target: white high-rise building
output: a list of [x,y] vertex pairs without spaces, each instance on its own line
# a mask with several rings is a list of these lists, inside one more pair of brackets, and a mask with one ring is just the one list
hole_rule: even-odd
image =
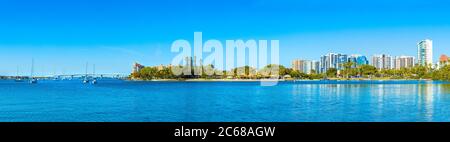
[[372,56],[372,60],[371,65],[375,67],[380,70],[383,69],[392,69],[392,57],[390,55],[384,54],[379,54],[381,55],[376,55]]
[[417,45],[417,63],[420,65],[425,66],[432,65],[433,63],[433,55],[432,40],[428,39],[427,39],[420,41]]
[[414,66],[414,57],[410,56],[398,56],[393,59],[393,68],[396,69],[406,68],[410,68]]
[[347,62],[348,62],[348,55],[344,54],[334,53],[329,53],[329,54],[322,56],[320,60],[320,71],[321,73],[325,73],[328,69],[333,68],[337,69],[338,70],[343,70],[343,64]]

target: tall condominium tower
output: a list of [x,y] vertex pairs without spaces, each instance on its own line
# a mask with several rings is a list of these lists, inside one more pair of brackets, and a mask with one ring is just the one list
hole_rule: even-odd
[[380,55],[375,55],[372,57],[372,61],[371,64],[375,67],[380,70],[383,69],[391,69],[392,67],[391,63],[392,61],[392,57],[390,55],[382,54]]
[[349,62],[353,62],[354,64],[353,63],[352,68],[359,67],[357,66],[365,65],[369,64],[369,62],[366,56],[358,55],[353,54],[355,55],[350,55],[348,58],[348,60]]
[[432,65],[433,63],[433,55],[432,40],[428,39],[427,39],[420,41],[417,45],[417,63],[420,65],[425,66]]
[[337,69],[338,70],[342,70],[343,68],[343,66],[342,65],[347,62],[348,62],[348,55],[344,54],[334,53],[328,53],[327,55],[321,56],[320,61],[320,71],[321,73],[325,73],[328,69],[333,68]]
[[414,57],[410,56],[398,56],[393,59],[393,68],[396,69],[406,68],[410,68],[414,66]]

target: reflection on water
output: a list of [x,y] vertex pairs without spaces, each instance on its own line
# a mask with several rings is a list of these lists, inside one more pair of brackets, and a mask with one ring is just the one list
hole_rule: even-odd
[[19,83],[0,80],[0,121],[148,121],[152,122],[193,121],[247,121],[251,122],[270,121],[280,122],[291,121],[305,122],[318,121],[332,122],[339,121],[450,121],[450,84],[445,82],[409,81],[327,81],[281,82],[275,86],[260,86],[258,82],[144,82],[112,81],[101,80],[95,85],[86,85],[76,81],[42,81],[38,84]]
[[[450,121],[450,112],[449,108],[450,102],[450,84],[444,83],[423,82],[421,83],[403,83],[394,84],[388,83],[384,84],[382,83],[344,84],[297,84],[292,89],[292,94],[303,97],[305,101],[315,100],[322,104],[330,104],[328,105],[319,106],[327,109],[319,109],[316,111],[328,117],[334,117],[338,120],[349,121]],[[330,119],[324,118],[316,118],[317,121],[327,121]],[[327,114],[336,113],[342,115],[328,115],[321,112],[326,112],[331,111]]]
[[433,96],[434,89],[432,84],[419,84],[418,86],[417,84],[418,102],[418,107],[419,111],[423,111],[424,112],[423,114],[426,120],[428,121],[432,121],[433,112],[433,108],[434,104],[433,105],[434,99],[434,94]]

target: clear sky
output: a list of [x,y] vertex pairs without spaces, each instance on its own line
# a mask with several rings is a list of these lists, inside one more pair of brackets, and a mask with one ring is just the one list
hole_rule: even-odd
[[203,39],[218,39],[223,41],[229,39],[280,39],[280,63],[290,67],[290,61],[296,58],[318,60],[320,56],[329,52],[336,52],[350,54],[361,54],[369,56],[373,54],[386,53],[394,56],[401,55],[416,56],[416,42],[429,37],[434,41],[434,60],[441,54],[450,54],[450,3],[446,0],[335,0],[297,0],[293,1],[271,0],[238,0],[202,1],[188,0],[184,1],[172,0],[149,1],[143,0],[0,0],[0,75],[15,75],[18,66],[21,74],[29,75],[31,59],[35,59],[36,74],[84,73],[84,63],[96,64],[97,72],[104,73],[130,73],[132,62],[137,61],[146,65],[169,64],[176,54],[170,52],[170,44],[177,39],[192,40],[194,31],[203,31]]

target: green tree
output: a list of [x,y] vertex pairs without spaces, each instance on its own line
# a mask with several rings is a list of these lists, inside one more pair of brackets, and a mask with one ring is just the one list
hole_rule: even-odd
[[140,78],[144,80],[151,80],[155,78],[156,76],[157,78],[157,73],[158,71],[156,67],[146,67],[142,69],[141,69],[139,73],[140,74]]
[[432,74],[432,78],[435,80],[437,80],[450,81],[450,65],[446,65],[440,68],[440,69],[433,72]]
[[256,70],[253,68],[249,66],[245,66],[241,67],[235,68],[232,70],[233,72],[236,76],[236,77],[241,78],[248,78],[252,76],[256,76]]
[[309,79],[323,79],[325,75],[323,74],[321,74],[313,73],[309,75]]
[[376,74],[377,72],[377,71],[376,67],[369,65],[362,65],[360,66],[359,67],[359,74],[362,76],[366,77],[370,77]]
[[337,69],[333,68],[329,68],[326,72],[327,77],[336,77],[337,75]]
[[421,79],[430,77],[429,75],[428,77],[429,71],[429,67],[425,66],[418,65],[418,66],[413,67],[411,71],[412,71],[413,75],[414,77],[415,75],[415,79]]
[[347,63],[343,63],[342,66],[344,67],[344,71],[343,69],[342,72],[345,78],[349,78],[349,76],[354,76],[356,74],[356,70],[355,70],[352,68],[355,63],[353,62],[345,62]]
[[258,71],[265,77],[269,77],[272,76],[274,72],[278,71],[278,75],[282,76],[290,74],[290,71],[291,73],[292,69],[285,68],[284,66],[276,64],[271,64],[267,65],[262,69]]
[[300,78],[300,72],[296,70],[295,71],[291,71],[289,75],[293,78],[297,79]]

